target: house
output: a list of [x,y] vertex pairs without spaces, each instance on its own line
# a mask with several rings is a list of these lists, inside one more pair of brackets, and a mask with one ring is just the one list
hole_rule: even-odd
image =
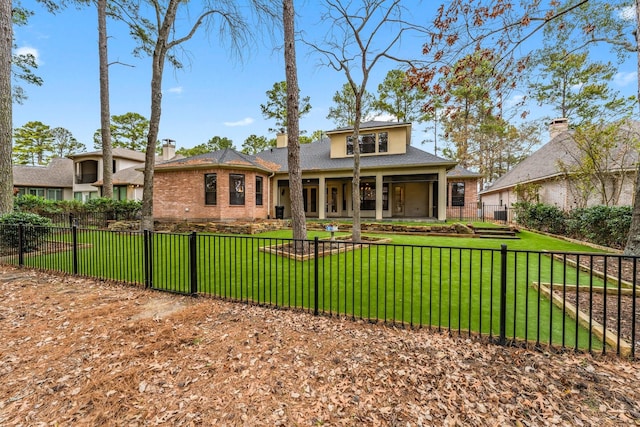
[[[123,148],[113,148],[112,152],[113,162],[113,173],[112,177],[113,189],[113,198],[117,200],[141,200],[143,191],[144,179],[143,171],[145,162],[145,153]],[[73,162],[73,196],[76,200],[85,201],[92,198],[100,197],[102,193],[103,165],[102,150],[85,153],[81,153],[68,156]],[[167,142],[162,147],[162,154],[156,157],[156,164],[176,158],[175,151],[175,145]]]
[[[261,219],[276,216],[276,208],[284,218],[290,217],[290,194],[288,178],[287,144],[286,135],[278,135],[276,147],[251,156],[225,150],[181,160],[170,161],[157,166],[154,178],[154,217],[159,220],[200,220]],[[440,158],[410,145],[411,123],[371,122],[362,123],[360,132],[361,170],[360,196],[361,217],[379,220],[387,218],[429,218],[445,220],[447,207],[447,172],[455,167],[455,162]],[[353,173],[353,151],[352,128],[341,128],[326,132],[327,137],[309,144],[302,144],[300,151],[303,187],[303,205],[307,218],[349,218],[353,216],[351,197]]]
[[53,158],[47,166],[13,165],[13,174],[14,192],[18,195],[30,194],[42,197],[49,200],[64,200],[71,199],[73,194],[73,161],[67,158]]
[[[567,170],[582,162],[581,151],[572,135],[567,118],[553,120],[549,128],[550,140],[538,150],[521,162],[486,189],[480,192],[481,203],[489,205],[511,206],[514,202],[522,201],[522,192],[518,195],[518,189],[529,188],[534,192],[527,197],[533,197],[533,201],[556,206],[567,211],[575,208],[604,204],[601,197],[594,191],[585,192],[579,181],[573,176]],[[609,191],[616,187],[619,196],[614,204],[621,205],[631,205],[633,200],[635,177],[638,158],[637,150],[623,150],[623,144],[619,144],[613,151],[607,162],[605,186]],[[638,122],[630,122],[624,131],[631,131],[637,134],[640,129]]]

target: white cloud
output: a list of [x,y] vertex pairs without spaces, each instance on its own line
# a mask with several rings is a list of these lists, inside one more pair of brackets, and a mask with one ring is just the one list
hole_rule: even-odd
[[395,121],[396,119],[396,117],[389,114],[384,114],[384,113],[374,117],[372,120],[377,121]]
[[232,122],[226,122],[222,123],[226,126],[231,127],[247,126],[253,123],[254,119],[250,117],[247,117],[243,119],[238,121]]
[[624,87],[637,82],[637,72],[618,72],[614,77],[614,81],[616,85]]
[[182,94],[183,90],[183,88],[182,86],[178,86],[168,89],[168,91],[169,93]]
[[42,65],[42,64],[39,59],[39,53],[37,49],[32,47],[26,46],[15,49],[15,54],[18,55],[32,55],[35,59],[36,64],[38,65]]
[[630,5],[619,9],[618,14],[619,17],[624,20],[631,21],[635,19],[635,6]]
[[522,103],[525,97],[522,95],[514,95],[514,96],[507,100],[505,104],[505,107],[510,108]]

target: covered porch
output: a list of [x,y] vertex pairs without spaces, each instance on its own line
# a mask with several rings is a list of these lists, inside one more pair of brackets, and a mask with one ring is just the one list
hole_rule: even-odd
[[[391,219],[421,219],[446,220],[446,178],[444,169],[432,173],[414,174],[404,174],[366,173],[361,177],[360,188],[360,200],[361,218],[378,220]],[[353,218],[352,189],[352,176],[335,176],[319,175],[317,176],[304,176],[303,181],[303,202],[306,218],[326,219]],[[289,181],[286,176],[274,177],[273,185],[275,197],[273,199],[274,207],[272,211],[275,217],[275,206],[281,207],[284,218],[291,218],[291,210]]]

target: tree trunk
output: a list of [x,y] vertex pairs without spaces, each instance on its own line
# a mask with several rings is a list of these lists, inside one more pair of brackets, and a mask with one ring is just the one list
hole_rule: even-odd
[[360,153],[359,136],[362,113],[362,99],[364,92],[364,82],[360,89],[353,88],[355,96],[355,114],[354,127],[352,136],[353,140],[353,153],[354,167],[352,185],[353,224],[352,231],[352,239],[355,243],[361,241],[361,232],[360,185]]
[[0,8],[0,120],[0,177],[0,215],[13,211],[13,185],[12,162],[12,103],[11,72],[13,36],[12,31],[12,1],[0,1]]
[[[295,17],[293,0],[283,0],[284,51],[287,89],[287,111],[288,161],[290,194],[292,218],[293,238],[297,240],[307,240],[306,220],[303,203],[302,172],[300,162],[299,123],[299,91],[297,75],[297,68],[295,46],[295,27],[294,23]],[[324,205],[319,208],[324,210]]]
[[[627,242],[624,251],[624,255],[631,255],[640,256],[640,162],[636,172],[635,188],[632,212],[632,218]],[[637,67],[640,72],[640,1],[635,1],[636,23],[636,29],[635,33],[636,43]],[[638,99],[640,103],[640,73],[638,73]]]
[[101,129],[103,164],[103,174],[102,197],[113,198],[113,164],[110,124],[109,87],[108,59],[107,40],[106,13],[107,0],[97,0],[98,16],[99,58],[100,99],[101,119]]

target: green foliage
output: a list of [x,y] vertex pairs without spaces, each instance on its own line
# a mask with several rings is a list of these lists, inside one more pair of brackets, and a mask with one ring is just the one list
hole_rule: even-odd
[[383,81],[378,87],[378,98],[374,103],[374,107],[381,112],[389,114],[394,117],[399,122],[414,122],[421,123],[425,118],[425,114],[423,108],[426,101],[427,95],[423,90],[416,86],[411,85],[404,71],[396,69],[388,72]]
[[51,157],[53,145],[54,137],[49,126],[39,121],[31,121],[14,131],[14,138],[13,155],[14,163],[24,165],[46,165]]
[[14,211],[33,213],[36,214],[58,213],[62,211],[58,205],[58,201],[50,200],[34,195],[26,194],[14,198]]
[[6,245],[10,247],[18,247],[20,239],[18,225],[23,224],[23,250],[28,251],[35,250],[38,246],[38,242],[42,240],[50,231],[47,227],[51,227],[51,221],[48,219],[33,213],[25,212],[14,212],[0,216],[0,240]]
[[[272,88],[266,92],[268,103],[259,105],[263,116],[267,119],[275,119],[276,129],[270,128],[269,132],[286,132],[288,127],[287,116],[287,86],[286,81],[275,82]],[[299,98],[299,118],[309,113],[311,109],[310,100],[310,96]]]
[[186,157],[191,157],[208,153],[215,151],[226,149],[226,148],[235,149],[235,147],[232,140],[226,137],[214,136],[207,143],[199,144],[191,148],[187,148],[181,147],[180,149],[176,150],[176,154],[182,155]]
[[623,248],[626,243],[631,222],[632,210],[630,206],[621,206],[613,207],[600,205],[588,208],[574,209],[569,215],[567,219],[567,232],[572,237],[608,247],[619,248]]
[[55,127],[51,131],[53,138],[51,149],[55,157],[65,157],[71,154],[86,151],[86,147],[75,138],[69,130],[61,127]]
[[[354,126],[356,109],[355,108],[355,95],[351,86],[349,83],[345,83],[340,91],[337,91],[332,98],[335,104],[334,106],[329,108],[329,112],[326,118],[333,120],[338,127]],[[374,107],[375,99],[373,95],[366,91],[362,98],[361,114],[363,123],[372,119],[374,115]]]
[[[115,115],[111,116],[111,135],[113,148],[124,148],[139,151],[145,151],[147,142],[147,136],[149,129],[149,120],[140,114],[132,112],[129,112],[122,115]],[[102,143],[101,128],[94,133],[94,145],[96,149],[102,149]]]
[[516,219],[518,223],[530,229],[561,235],[565,234],[566,230],[566,213],[557,207],[541,203],[518,202],[513,205],[516,210]]
[[264,136],[259,136],[252,134],[245,140],[242,146],[242,152],[246,154],[256,154],[269,148],[275,146],[275,144],[272,145],[270,141]]

